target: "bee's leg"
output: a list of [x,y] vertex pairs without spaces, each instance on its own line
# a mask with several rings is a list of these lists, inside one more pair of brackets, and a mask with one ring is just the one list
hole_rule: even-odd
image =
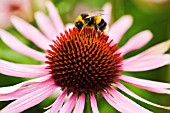
[[95,23],[94,26],[94,27],[96,31],[98,31],[98,27]]
[[79,31],[80,35],[81,33],[84,28],[84,25]]
[[96,31],[96,37],[98,35],[98,31],[99,31],[97,24],[94,24],[94,27]]

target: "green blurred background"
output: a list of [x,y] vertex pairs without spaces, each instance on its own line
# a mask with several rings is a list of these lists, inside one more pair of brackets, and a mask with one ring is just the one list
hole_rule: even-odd
[[[129,14],[134,17],[134,21],[133,25],[124,36],[122,40],[119,44],[121,46],[130,38],[137,33],[144,30],[148,29],[152,31],[155,37],[144,47],[140,49],[127,54],[124,58],[127,58],[139,53],[144,50],[156,44],[166,40],[170,39],[170,2],[160,3],[148,2],[144,0],[86,0],[82,1],[78,0],[53,0],[53,2],[58,9],[62,19],[65,24],[69,23],[73,23],[78,14],[83,13],[79,11],[93,11],[100,10],[105,3],[110,2],[112,5],[112,15],[111,24],[123,15]],[[170,82],[170,66],[165,66],[151,71],[132,73],[123,72],[127,75],[133,76],[146,79],[165,82]],[[33,59],[26,56],[20,54],[14,51],[9,48],[0,40],[0,59],[2,59],[18,63],[31,64],[39,64],[41,63]],[[162,105],[166,105],[170,106],[170,95],[162,95],[153,93],[134,87],[135,86],[125,84],[126,86],[137,94],[146,99],[153,102],[158,103]],[[0,87],[4,86],[13,85],[26,80],[22,78],[12,77],[4,75],[0,75]],[[51,98],[47,98],[47,99],[38,105],[27,110],[22,113],[40,113],[44,112],[43,107],[47,107],[49,105],[55,100]],[[100,113],[117,113],[117,111],[112,107],[101,97],[98,101],[98,105]],[[157,108],[151,106],[136,100],[132,98],[125,94],[127,96],[134,101],[148,109],[156,113],[170,113],[170,111],[165,110]],[[16,36],[26,44],[35,49],[42,51],[34,45],[28,40],[24,39],[22,35],[18,34],[14,28],[10,28],[7,30]],[[87,102],[84,113],[91,113],[91,109],[88,100]],[[10,103],[11,102],[0,102],[0,109]],[[35,20],[32,24],[36,26]]]

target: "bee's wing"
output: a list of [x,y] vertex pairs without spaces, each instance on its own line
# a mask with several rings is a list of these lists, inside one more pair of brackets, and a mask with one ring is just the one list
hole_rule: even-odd
[[96,11],[89,14],[90,15],[85,18],[90,18],[95,16],[99,16],[104,15],[104,12],[103,14],[104,10],[98,10],[100,11]]
[[101,14],[105,11],[101,9],[101,10],[94,11],[89,14]]

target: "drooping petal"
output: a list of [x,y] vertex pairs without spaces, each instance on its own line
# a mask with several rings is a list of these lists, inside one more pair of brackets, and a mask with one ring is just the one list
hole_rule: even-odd
[[57,10],[53,3],[49,1],[47,1],[46,4],[49,14],[50,17],[53,23],[55,28],[56,28],[57,34],[63,32],[64,30],[64,25]]
[[170,64],[170,54],[160,54],[162,55],[145,56],[139,59],[134,60],[136,61],[127,62],[126,60],[124,61],[123,62],[123,70],[126,71],[133,71],[131,72],[143,71],[155,69],[163,66],[166,65]]
[[52,84],[54,85],[48,85],[44,87],[38,89],[33,92],[21,97],[22,98],[20,98],[6,106],[5,108],[0,111],[2,113],[18,113],[23,111],[29,108],[38,104],[50,95],[51,95],[51,93],[55,90],[56,86],[57,85]]
[[110,3],[106,3],[103,7],[102,9],[105,10],[101,13],[103,14],[102,17],[108,25],[110,22],[111,17],[112,5]]
[[58,113],[71,113],[72,109],[73,109],[76,102],[76,95],[74,93],[66,102],[60,110],[60,112]]
[[[0,88],[0,96],[0,101],[5,101],[17,99],[25,95],[35,91],[36,90],[42,87],[44,87],[50,84],[52,84],[55,82],[51,79],[41,82],[38,81],[37,83],[35,82],[31,82],[33,83],[29,82],[21,83],[13,86]],[[4,93],[3,89],[4,91],[6,88],[6,94],[1,94],[2,93]],[[13,92],[10,91],[11,88],[13,91]],[[11,93],[7,93],[7,92],[11,92]]]
[[54,27],[52,22],[51,21],[48,17],[49,16],[47,16],[42,12],[36,12],[34,17],[35,17],[37,23],[42,32],[50,39],[54,39],[55,36],[56,38],[56,32],[57,32]]
[[85,104],[85,94],[81,94],[79,97],[79,98],[75,107],[73,113],[83,113]]
[[139,33],[130,39],[124,46],[120,48],[121,54],[122,56],[127,53],[131,51],[136,50],[142,47],[147,43],[150,41],[153,36],[151,32],[149,30],[145,30],[145,31]]
[[128,15],[122,17],[111,26],[109,32],[108,33],[109,37],[108,42],[109,42],[113,39],[114,42],[118,43],[121,39],[122,37],[125,33],[130,27],[131,26],[133,21],[132,16]]
[[132,84],[143,89],[145,89],[152,92],[167,94],[170,94],[170,89],[169,91],[170,85],[169,83],[156,82],[154,81],[141,79],[128,76],[125,76],[123,75],[119,77],[119,79],[127,83]]
[[50,80],[51,76],[52,75],[46,75],[48,76],[41,77],[34,79],[30,80],[17,84],[13,86],[5,87],[1,87],[0,90],[0,94],[8,94],[16,91],[25,87],[26,86],[33,84],[39,83]]
[[119,89],[123,91],[132,97],[137,99],[143,102],[156,107],[170,110],[170,106],[162,106],[151,102],[145,99],[144,99],[141,97],[137,95],[128,89],[123,85],[119,83],[116,83],[115,86],[119,88]]
[[162,54],[166,52],[170,47],[170,40],[163,42],[156,45],[152,47],[137,55],[127,59],[124,60],[127,62],[131,62],[138,59],[142,58],[144,56],[149,56]]
[[47,54],[39,52],[27,46],[20,41],[15,37],[9,33],[4,30],[0,29],[0,36],[4,43],[5,43],[11,48],[16,51],[20,53],[28,56],[33,58],[37,60],[44,61],[45,61],[45,55]]
[[6,74],[6,75],[19,77],[30,78],[38,77],[47,75],[49,72],[49,70],[44,68],[46,68],[46,65],[32,65],[18,64],[2,60],[0,60],[0,73],[2,74]]
[[123,113],[152,113],[152,112],[142,107],[131,100],[120,93],[114,89],[110,88],[108,88],[108,92],[112,95],[107,94],[109,93],[103,92],[102,93],[102,94],[104,97],[108,102],[108,103],[114,107],[119,111]]
[[38,88],[36,87],[40,85],[37,84],[33,84],[35,85],[27,86],[27,88],[23,88],[11,93],[7,94],[0,94],[0,101],[5,101],[14,100],[19,98],[34,91]]
[[92,93],[90,96],[91,107],[93,112],[94,113],[99,113],[98,107],[97,106],[97,102],[94,94]]
[[51,106],[52,106],[50,109],[45,112],[46,113],[58,113],[58,112],[62,106],[64,102],[64,100],[67,94],[67,92],[65,89],[62,93],[57,99]]
[[50,41],[42,34],[41,35],[40,31],[30,24],[22,19],[18,18],[20,17],[12,16],[11,19],[11,21],[15,28],[23,35],[38,46],[39,47],[42,49],[46,50],[47,49],[48,49]]

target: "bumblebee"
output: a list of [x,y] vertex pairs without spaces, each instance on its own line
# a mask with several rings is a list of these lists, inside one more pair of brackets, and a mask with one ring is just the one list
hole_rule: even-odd
[[80,32],[84,27],[88,27],[93,28],[97,31],[100,31],[104,33],[105,34],[106,34],[106,30],[107,24],[101,16],[103,14],[100,12],[96,12],[92,13],[89,13],[91,14],[85,13],[84,13],[78,16],[75,22],[75,27],[79,29]]

